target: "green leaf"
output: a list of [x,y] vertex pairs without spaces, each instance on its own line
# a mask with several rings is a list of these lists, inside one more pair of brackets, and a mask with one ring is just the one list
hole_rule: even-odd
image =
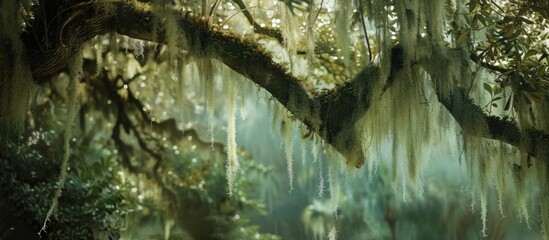
[[513,34],[515,29],[515,25],[514,24],[510,24],[504,27],[505,33],[504,32],[503,37],[509,37]]
[[469,12],[473,12],[478,5],[478,3],[474,1],[469,2],[467,5],[469,5]]
[[479,21],[484,25],[482,26],[487,26],[486,18],[482,15],[478,15],[478,16]]
[[524,59],[525,57],[525,59],[531,56],[533,56],[537,54],[539,52],[535,50],[528,50],[527,54],[526,52]]
[[456,42],[456,46],[460,46],[467,38],[470,32],[470,30],[465,30],[467,31],[462,32],[458,38],[457,38]]
[[478,24],[479,20],[478,14],[475,14],[472,21],[471,26],[472,28],[476,28]]
[[503,92],[503,88],[499,87],[496,87],[495,91],[494,92],[495,95],[497,95]]
[[549,55],[547,53],[543,53],[539,59],[538,58],[538,62],[540,62]]
[[487,83],[484,83],[483,86],[485,90],[489,93],[491,94],[489,95],[493,95],[492,91],[492,87]]

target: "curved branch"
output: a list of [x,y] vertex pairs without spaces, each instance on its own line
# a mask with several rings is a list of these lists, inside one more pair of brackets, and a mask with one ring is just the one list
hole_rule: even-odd
[[[436,75],[436,70],[429,66],[432,61],[450,62],[449,57],[451,56],[455,57],[455,54],[448,54],[449,51],[456,51],[447,49],[431,49],[431,56],[423,61],[424,68],[438,84],[436,84],[435,91],[439,101],[449,112],[461,127],[465,134],[478,137],[492,139],[507,143],[542,161],[549,161],[549,134],[538,129],[531,128],[521,129],[516,123],[509,120],[486,114],[469,96],[466,89],[460,86],[454,86],[450,93],[443,91],[444,79]],[[468,71],[469,67],[468,61],[469,57],[463,52],[459,57],[463,63],[461,71]],[[441,63],[439,66],[445,65]]]
[[[381,72],[379,66],[373,63],[367,66],[351,80],[332,90],[319,94],[308,91],[304,84],[279,64],[275,63],[270,55],[257,44],[232,33],[220,29],[204,18],[184,15],[174,11],[180,28],[194,54],[199,54],[218,59],[233,70],[247,78],[267,91],[291,112],[293,116],[319,135],[347,158],[348,164],[360,167],[364,161],[359,139],[353,129],[355,122],[369,109],[373,85],[380,80]],[[130,2],[114,3],[115,10],[109,13],[89,14],[93,10],[85,9],[82,18],[69,22],[65,28],[66,36],[71,36],[66,47],[58,47],[55,51],[31,53],[31,60],[34,77],[39,82],[49,75],[62,71],[69,56],[84,42],[99,34],[103,34],[112,31],[139,39],[162,43],[166,43],[166,34],[156,28],[152,22],[153,14],[147,7],[137,6]],[[513,145],[539,158],[549,155],[544,152],[549,143],[549,135],[536,129],[521,131],[514,123],[486,115],[469,99],[464,91],[457,87],[450,94],[446,94],[440,89],[436,89],[439,100],[450,112],[466,132],[481,137],[496,139]],[[402,66],[403,58],[398,46],[392,49],[390,67],[392,72],[399,71]],[[487,131],[476,131],[468,126],[479,126],[473,121],[479,121],[487,125]],[[424,61],[424,68],[431,59],[446,59],[448,55],[440,54]],[[460,56],[464,62],[470,56]],[[438,77],[431,71],[432,78]],[[86,5],[81,8],[94,8]],[[27,48],[34,49],[27,44]],[[392,83],[390,77],[388,83]]]

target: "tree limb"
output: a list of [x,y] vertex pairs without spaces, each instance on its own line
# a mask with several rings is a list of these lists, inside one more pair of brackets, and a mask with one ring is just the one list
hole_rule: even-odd
[[[288,72],[286,68],[274,62],[271,56],[257,44],[211,24],[206,18],[187,16],[174,11],[173,13],[177,18],[179,26],[192,53],[217,59],[227,66],[266,90],[292,113],[293,117],[302,122],[345,156],[350,165],[360,167],[364,160],[360,142],[353,129],[356,122],[369,108],[374,86],[380,79],[381,73],[380,67],[373,63],[367,66],[351,80],[332,90],[321,93],[315,93],[308,90],[301,81]],[[115,11],[96,13],[97,9],[89,5],[78,6],[74,9],[84,8],[80,18],[68,22],[64,28],[64,36],[72,36],[64,40],[65,46],[57,46],[56,50],[33,52],[30,56],[31,65],[36,82],[42,82],[46,78],[62,70],[68,58],[83,43],[99,34],[115,32],[139,39],[162,43],[166,43],[166,34],[153,26],[153,14],[148,7],[138,6],[131,2],[114,2]],[[542,150],[549,146],[549,134],[535,129],[520,130],[515,123],[484,114],[481,109],[472,102],[461,88],[457,87],[449,94],[443,94],[440,89],[435,89],[439,100],[448,110],[467,133],[486,138],[490,138],[506,142],[535,156],[549,156]],[[398,46],[392,49],[391,72],[399,71],[402,66],[403,58]],[[476,131],[467,127],[476,125],[470,121],[483,121],[487,126],[488,132]],[[36,46],[29,46],[29,41],[25,41],[27,49],[36,49]],[[428,65],[430,60],[438,58],[433,58],[422,61],[424,67]],[[467,60],[470,56],[463,56],[463,61]],[[448,56],[440,53],[442,58]],[[22,36],[30,38],[35,36]]]
[[[541,130],[532,128],[521,129],[516,123],[509,120],[486,114],[468,95],[468,91],[463,86],[454,86],[451,92],[447,93],[443,88],[443,84],[450,84],[435,73],[431,63],[436,60],[443,63],[450,62],[449,57],[454,57],[457,55],[447,53],[456,50],[450,49],[439,49],[433,48],[429,51],[432,53],[430,57],[423,60],[423,67],[428,72],[435,82],[435,92],[440,103],[446,108],[461,127],[465,134],[485,138],[501,141],[509,144],[543,161],[549,161],[549,134]],[[469,71],[469,65],[467,62],[470,56],[468,56],[463,52],[459,58],[463,61],[461,71]],[[485,67],[482,63],[480,67]]]

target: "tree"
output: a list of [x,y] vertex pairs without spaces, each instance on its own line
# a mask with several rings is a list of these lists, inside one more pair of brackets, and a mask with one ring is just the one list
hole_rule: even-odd
[[[2,1],[2,28],[1,97],[0,114],[3,126],[15,126],[23,122],[28,99],[34,84],[45,84],[54,76],[68,69],[72,78],[69,92],[76,98],[76,87],[80,74],[81,46],[99,35],[117,33],[136,39],[168,45],[170,65],[175,68],[190,61],[196,62],[206,89],[206,95],[211,95],[212,78],[217,74],[231,77],[223,79],[229,96],[235,96],[234,78],[236,73],[272,95],[287,111],[285,130],[291,132],[290,119],[302,122],[305,136],[317,136],[343,156],[347,166],[360,167],[367,162],[371,169],[375,162],[376,149],[385,141],[392,141],[393,179],[396,190],[396,178],[407,178],[413,187],[420,181],[419,174],[429,149],[444,133],[443,129],[457,122],[468,166],[475,170],[473,176],[478,183],[484,219],[486,215],[486,192],[492,181],[502,193],[506,175],[511,175],[519,200],[519,213],[528,218],[526,179],[533,179],[540,190],[536,199],[540,205],[545,233],[549,231],[549,205],[546,162],[549,158],[549,126],[547,122],[547,60],[548,53],[545,49],[546,21],[549,16],[548,3],[528,0],[504,2],[480,0],[462,1],[338,1],[334,4],[314,1],[285,1],[279,9],[283,28],[270,28],[258,23],[257,18],[243,1],[235,0],[230,3],[196,3],[156,1],[101,1],[35,2]],[[226,15],[234,4],[241,8],[234,14],[244,16],[256,34],[271,37],[282,43],[288,52],[290,68],[299,64],[298,59],[307,59],[310,79],[317,78],[317,83],[337,83],[333,88],[316,90],[312,81],[299,80],[294,68],[290,71],[280,63],[256,41],[232,32],[224,27],[232,18]],[[238,166],[233,132],[229,130],[227,175],[229,183]],[[322,40],[323,25],[333,26],[338,45],[334,46],[334,39]],[[306,18],[303,30],[306,39],[299,44],[300,29],[295,24],[295,17]],[[136,40],[134,54],[140,55],[144,44]],[[289,148],[288,160],[291,183],[291,152]],[[227,111],[233,116],[235,110],[230,103]],[[220,26],[214,22],[216,18],[224,18]],[[329,54],[333,61],[323,59],[324,54]],[[326,74],[315,73],[314,69],[322,69]],[[75,108],[77,100],[73,100],[71,108]],[[226,71],[219,63],[231,69]]]

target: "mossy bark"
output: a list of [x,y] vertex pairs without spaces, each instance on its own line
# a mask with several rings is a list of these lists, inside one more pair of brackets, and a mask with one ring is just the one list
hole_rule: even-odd
[[[332,90],[321,93],[310,92],[306,86],[283,67],[272,60],[271,56],[256,43],[219,28],[205,18],[192,16],[186,13],[173,11],[181,30],[193,52],[215,58],[267,91],[291,112],[293,117],[302,122],[347,158],[348,164],[360,167],[364,159],[358,138],[353,128],[358,119],[368,111],[373,93],[373,86],[383,78],[382,69],[388,66],[380,66],[373,63],[367,66],[351,80]],[[58,16],[57,24],[53,24],[47,31],[37,29],[23,33],[22,38],[29,53],[30,65],[36,82],[41,83],[48,80],[50,76],[64,70],[68,59],[86,41],[100,34],[115,32],[139,39],[165,43],[167,34],[154,26],[154,15],[149,6],[127,1],[112,3],[112,9],[108,11],[91,4],[75,4]],[[478,125],[473,122],[483,121],[488,131],[467,131],[467,133],[485,138],[491,138],[508,143],[542,160],[547,161],[547,151],[543,146],[549,146],[549,134],[537,129],[519,129],[514,122],[485,115],[463,91],[459,86],[453,86],[451,82],[446,82],[446,90],[436,89],[440,101],[465,130]],[[433,70],[432,63],[450,55],[444,55],[449,49],[440,50],[424,48],[432,54],[417,55],[418,61],[407,63],[420,65],[434,78],[440,77]],[[393,49],[390,71],[394,72],[399,71],[403,61],[403,57],[398,46]],[[461,57],[458,61],[469,61],[467,55],[451,55]],[[389,75],[388,86],[392,80]],[[435,81],[444,82],[443,78]]]

